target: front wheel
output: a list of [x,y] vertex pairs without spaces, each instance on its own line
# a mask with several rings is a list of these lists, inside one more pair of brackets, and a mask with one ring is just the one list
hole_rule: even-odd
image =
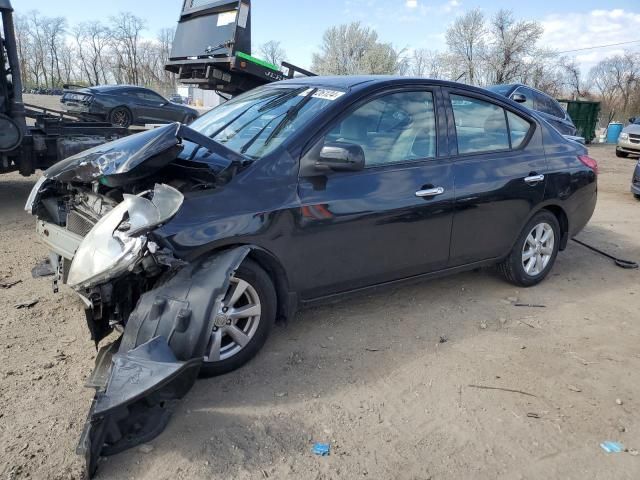
[[253,358],[265,343],[276,316],[276,296],[273,284],[269,276],[261,267],[251,260],[245,260],[230,280],[230,285],[218,312],[214,312],[214,321],[201,371],[201,376],[208,377],[227,373],[240,367]]
[[526,225],[509,255],[498,267],[501,272],[508,281],[519,286],[526,287],[538,284],[547,276],[555,261],[559,249],[560,231],[558,220],[550,211],[540,211]]

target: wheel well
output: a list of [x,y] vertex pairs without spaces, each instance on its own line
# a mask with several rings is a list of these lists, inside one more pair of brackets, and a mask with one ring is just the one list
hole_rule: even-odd
[[561,235],[560,250],[564,250],[566,248],[568,241],[569,225],[568,218],[564,210],[560,207],[556,205],[549,205],[543,208],[556,216],[561,230]]
[[289,285],[285,270],[277,259],[265,251],[256,248],[251,250],[248,257],[265,270],[274,283],[277,297],[277,306],[276,321],[286,321],[291,319],[295,313],[297,306],[297,302],[294,295],[289,292]]
[[109,112],[109,118],[113,112],[118,109],[123,109],[127,111],[128,111],[131,116],[131,120],[133,121],[133,113],[131,109],[128,106],[124,105],[119,105],[117,106],[112,108]]

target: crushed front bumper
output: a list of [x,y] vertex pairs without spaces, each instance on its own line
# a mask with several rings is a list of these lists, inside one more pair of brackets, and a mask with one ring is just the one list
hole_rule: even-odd
[[90,478],[97,471],[99,457],[112,455],[152,439],[163,431],[177,401],[189,391],[198,376],[213,326],[213,312],[217,311],[229,287],[230,279],[250,251],[250,247],[236,247],[183,267],[156,288],[142,295],[136,307],[129,317],[123,335],[115,342],[102,348],[96,360],[96,367],[87,384],[97,390],[76,452],[85,457],[87,474]]

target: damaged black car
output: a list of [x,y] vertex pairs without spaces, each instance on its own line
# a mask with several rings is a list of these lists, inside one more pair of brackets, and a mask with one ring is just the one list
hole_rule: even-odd
[[520,286],[534,286],[548,275],[559,251],[585,226],[594,211],[597,193],[597,165],[583,146],[567,140],[541,118],[511,100],[474,87],[432,80],[383,77],[317,77],[274,83],[232,99],[187,126],[175,123],[108,143],[69,158],[46,171],[34,188],[25,207],[37,217],[38,236],[51,250],[55,290],[61,282],[74,289],[85,304],[88,330],[98,346],[108,337],[116,340],[101,347],[89,385],[97,390],[77,451],[86,457],[88,474],[94,474],[100,456],[111,455],[157,436],[165,427],[175,402],[184,396],[199,375],[217,375],[236,369],[255,356],[264,343],[275,320],[291,318],[297,307],[358,290],[497,264],[507,279]]

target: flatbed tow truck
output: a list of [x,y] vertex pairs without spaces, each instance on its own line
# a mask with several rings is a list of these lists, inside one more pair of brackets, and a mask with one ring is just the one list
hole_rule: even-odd
[[9,0],[0,0],[0,12],[2,20],[2,30],[0,34],[0,173],[16,171],[25,176],[31,175],[38,169],[45,169],[62,159],[87,149],[128,134],[126,130],[103,122],[86,122],[79,118],[65,112],[42,108],[24,103],[22,95],[23,88],[13,20],[13,9]]
[[176,74],[178,79],[182,83],[233,96],[271,82],[289,79],[297,75],[314,77],[313,73],[284,61],[281,67],[251,56],[251,0],[220,0],[216,1],[196,0],[185,0],[178,23],[170,57],[164,68]]

